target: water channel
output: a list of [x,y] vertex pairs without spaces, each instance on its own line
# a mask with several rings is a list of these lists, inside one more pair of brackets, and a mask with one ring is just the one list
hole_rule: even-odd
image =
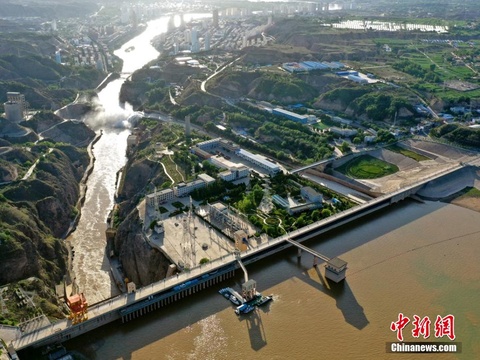
[[[340,286],[325,282],[321,268],[312,268],[312,257],[306,254],[298,261],[295,250],[288,250],[248,267],[250,277],[258,282],[258,290],[266,294],[274,294],[274,302],[244,317],[235,316],[231,303],[216,293],[221,286],[231,286],[238,289],[243,278],[241,273],[234,279],[126,324],[114,323],[67,342],[66,347],[89,359],[246,359],[416,359],[416,354],[386,354],[386,342],[396,341],[396,334],[390,330],[391,322],[396,321],[400,312],[413,319],[413,315],[429,316],[433,323],[437,315],[454,314],[456,339],[463,346],[461,354],[442,354],[441,359],[480,359],[480,225],[480,213],[439,202],[418,203],[408,200],[311,241],[305,244],[330,257],[339,256],[348,262],[347,280]],[[105,220],[113,201],[115,174],[125,161],[125,149],[128,130],[102,126],[105,136],[95,145],[96,167],[88,182],[87,197],[80,222],[72,238],[77,253],[74,264],[77,280],[91,303],[110,297],[117,290],[110,279],[108,260],[105,255]],[[166,24],[165,19],[150,23],[147,32],[126,45],[116,54],[125,59],[125,72],[131,71],[147,61],[147,52],[135,55],[148,40],[149,31],[160,33]],[[100,101],[107,110],[109,123],[122,122],[130,113],[118,106],[118,91],[123,80],[111,82],[100,94]],[[413,341],[410,324],[403,330],[406,341]],[[126,54],[124,49],[134,44],[136,51]]]

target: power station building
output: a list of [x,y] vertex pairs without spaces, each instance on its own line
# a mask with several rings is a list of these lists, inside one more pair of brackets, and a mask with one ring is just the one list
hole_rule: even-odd
[[243,149],[239,149],[237,153],[238,156],[258,166],[267,171],[269,175],[274,175],[280,172],[281,170],[279,166],[269,161],[258,155],[254,154],[251,153]]

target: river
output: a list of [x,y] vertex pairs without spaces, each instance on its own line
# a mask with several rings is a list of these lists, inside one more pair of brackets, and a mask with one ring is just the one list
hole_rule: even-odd
[[[455,315],[455,340],[463,345],[462,354],[442,354],[441,359],[480,359],[480,227],[480,213],[439,202],[418,203],[408,200],[311,241],[307,245],[330,257],[339,256],[348,262],[347,278],[343,285],[333,285],[324,281],[322,268],[312,268],[312,256],[305,255],[298,262],[295,250],[288,250],[248,267],[249,276],[257,281],[257,289],[266,294],[274,294],[274,302],[244,317],[236,317],[232,305],[216,292],[225,285],[239,289],[243,276],[240,271],[234,279],[126,324],[114,323],[65,343],[66,347],[89,359],[237,359],[417,359],[419,355],[386,354],[386,342],[396,341],[396,333],[390,330],[390,325],[401,313],[413,320],[413,315],[428,316],[432,321],[432,336],[427,340],[435,340],[433,324],[437,316]],[[115,129],[103,126],[104,136],[95,146],[96,166],[88,182],[88,191],[80,222],[72,238],[77,253],[74,264],[78,282],[91,303],[111,296],[115,290],[109,275],[104,236],[106,216],[113,203],[115,174],[125,161],[125,140],[129,130]],[[122,80],[107,85],[100,97],[104,107],[103,96],[114,101]],[[119,109],[117,100],[110,114],[118,112],[119,116],[108,116],[112,124],[124,120],[130,112]],[[409,323],[404,332],[405,339],[412,342],[411,327]],[[132,46],[140,50],[138,37],[121,49]],[[437,358],[424,354],[422,358]]]
[[[123,167],[126,161],[126,140],[130,132],[128,128],[129,124],[127,119],[135,113],[129,104],[120,104],[118,99],[121,86],[130,74],[156,58],[160,53],[149,43],[156,35],[167,31],[168,17],[164,17],[149,22],[145,31],[124,45],[114,53],[123,60],[122,77],[111,82],[98,94],[99,111],[94,115],[88,117],[85,121],[89,126],[98,131],[103,130],[103,135],[95,145],[93,151],[96,160],[94,169],[87,182],[87,191],[84,205],[82,209],[82,215],[75,231],[69,238],[75,249],[75,256],[72,264],[79,290],[85,294],[90,304],[106,299],[119,293],[111,274],[109,261],[105,250],[106,242],[105,237],[106,221],[109,211],[113,208],[116,177],[116,173]],[[185,21],[205,16],[198,14],[184,15]]]

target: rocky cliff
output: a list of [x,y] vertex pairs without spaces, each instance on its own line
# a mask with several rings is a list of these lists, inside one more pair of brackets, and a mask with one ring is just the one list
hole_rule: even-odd
[[135,208],[127,217],[118,228],[115,240],[115,248],[119,250],[119,258],[128,279],[134,282],[138,286],[144,286],[161,279],[165,278],[168,267],[170,263],[166,257],[159,251],[153,248],[146,242],[142,233],[142,226],[138,212]]
[[128,160],[123,172],[123,177],[120,184],[118,194],[118,206],[116,210],[117,230],[113,243],[114,253],[118,255],[126,276],[138,285],[145,285],[164,278],[170,262],[160,251],[151,247],[145,240],[142,230],[142,225],[137,206],[146,193],[152,192],[155,186],[159,189],[163,183],[168,180],[159,161],[144,154],[155,153],[153,138],[162,132],[164,124],[160,123],[152,129],[146,129],[140,122],[139,144],[129,152]]
[[[66,249],[61,237],[65,234],[76,212],[74,207],[78,198],[79,190],[78,184],[89,161],[86,151],[66,145],[62,145],[58,148],[51,149],[42,155],[32,174],[28,179],[7,184],[1,189],[0,218],[0,285],[33,276],[39,277],[51,285],[60,280],[66,272],[65,263]],[[34,148],[34,152],[41,149]]]

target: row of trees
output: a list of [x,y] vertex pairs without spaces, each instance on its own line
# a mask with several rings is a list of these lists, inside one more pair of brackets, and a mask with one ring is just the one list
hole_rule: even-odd
[[393,119],[397,111],[402,108],[406,108],[412,111],[416,111],[406,98],[385,94],[382,92],[372,92],[361,96],[353,101],[351,105],[357,114],[361,114],[365,113],[369,118],[375,121],[381,121],[385,119]]
[[458,124],[446,124],[439,127],[435,128],[430,131],[430,135],[436,137],[445,139],[452,142],[457,143],[461,145],[471,147],[480,148],[480,129],[474,129]]

